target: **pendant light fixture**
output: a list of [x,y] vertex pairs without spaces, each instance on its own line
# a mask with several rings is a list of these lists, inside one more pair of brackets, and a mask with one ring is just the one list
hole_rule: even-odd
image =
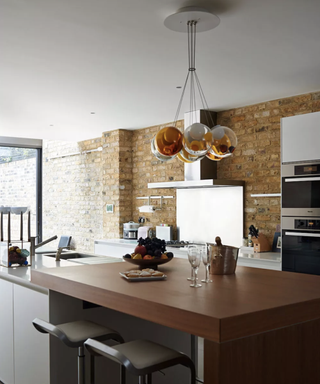
[[168,161],[176,157],[183,162],[190,163],[201,159],[206,156],[211,160],[219,161],[226,157],[230,156],[235,149],[237,144],[237,139],[235,134],[230,128],[222,126],[214,126],[214,122],[212,118],[212,114],[208,113],[209,120],[212,124],[211,128],[204,124],[196,122],[195,116],[190,126],[185,127],[183,134],[176,126],[184,96],[188,87],[190,92],[189,107],[191,112],[191,116],[194,115],[197,108],[196,101],[196,91],[197,89],[203,110],[209,111],[207,102],[198,77],[196,71],[195,57],[196,47],[196,33],[208,31],[218,26],[221,20],[215,15],[202,8],[196,7],[186,7],[181,9],[176,13],[167,17],[164,22],[165,26],[170,29],[177,32],[183,32],[188,34],[188,59],[189,67],[176,113],[173,125],[161,129],[151,141],[151,150],[155,157],[164,162]]

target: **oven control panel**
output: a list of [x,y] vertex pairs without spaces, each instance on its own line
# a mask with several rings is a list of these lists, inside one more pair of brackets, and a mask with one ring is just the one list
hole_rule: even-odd
[[295,219],[294,224],[294,228],[297,229],[303,229],[314,230],[312,229],[320,230],[320,220],[304,219]]

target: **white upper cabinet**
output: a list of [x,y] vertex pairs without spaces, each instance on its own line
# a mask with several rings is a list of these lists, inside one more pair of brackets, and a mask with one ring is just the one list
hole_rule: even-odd
[[283,118],[281,120],[281,155],[282,163],[315,160],[320,160],[320,112],[306,114]]

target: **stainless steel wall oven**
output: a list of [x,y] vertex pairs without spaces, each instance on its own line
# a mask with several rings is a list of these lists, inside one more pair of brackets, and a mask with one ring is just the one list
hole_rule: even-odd
[[304,163],[288,164],[282,166],[282,216],[300,216],[311,217],[320,216],[320,162],[308,162]]
[[320,217],[309,218],[307,217],[282,217],[282,270],[289,271],[312,274],[320,275]]

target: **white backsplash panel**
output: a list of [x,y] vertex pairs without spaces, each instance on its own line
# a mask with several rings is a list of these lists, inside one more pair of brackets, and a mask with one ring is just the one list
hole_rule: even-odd
[[239,247],[242,245],[243,231],[243,187],[221,187],[219,188],[177,189],[177,225],[180,240],[189,241],[197,241],[214,243],[215,237],[220,236],[222,240],[222,244]]

